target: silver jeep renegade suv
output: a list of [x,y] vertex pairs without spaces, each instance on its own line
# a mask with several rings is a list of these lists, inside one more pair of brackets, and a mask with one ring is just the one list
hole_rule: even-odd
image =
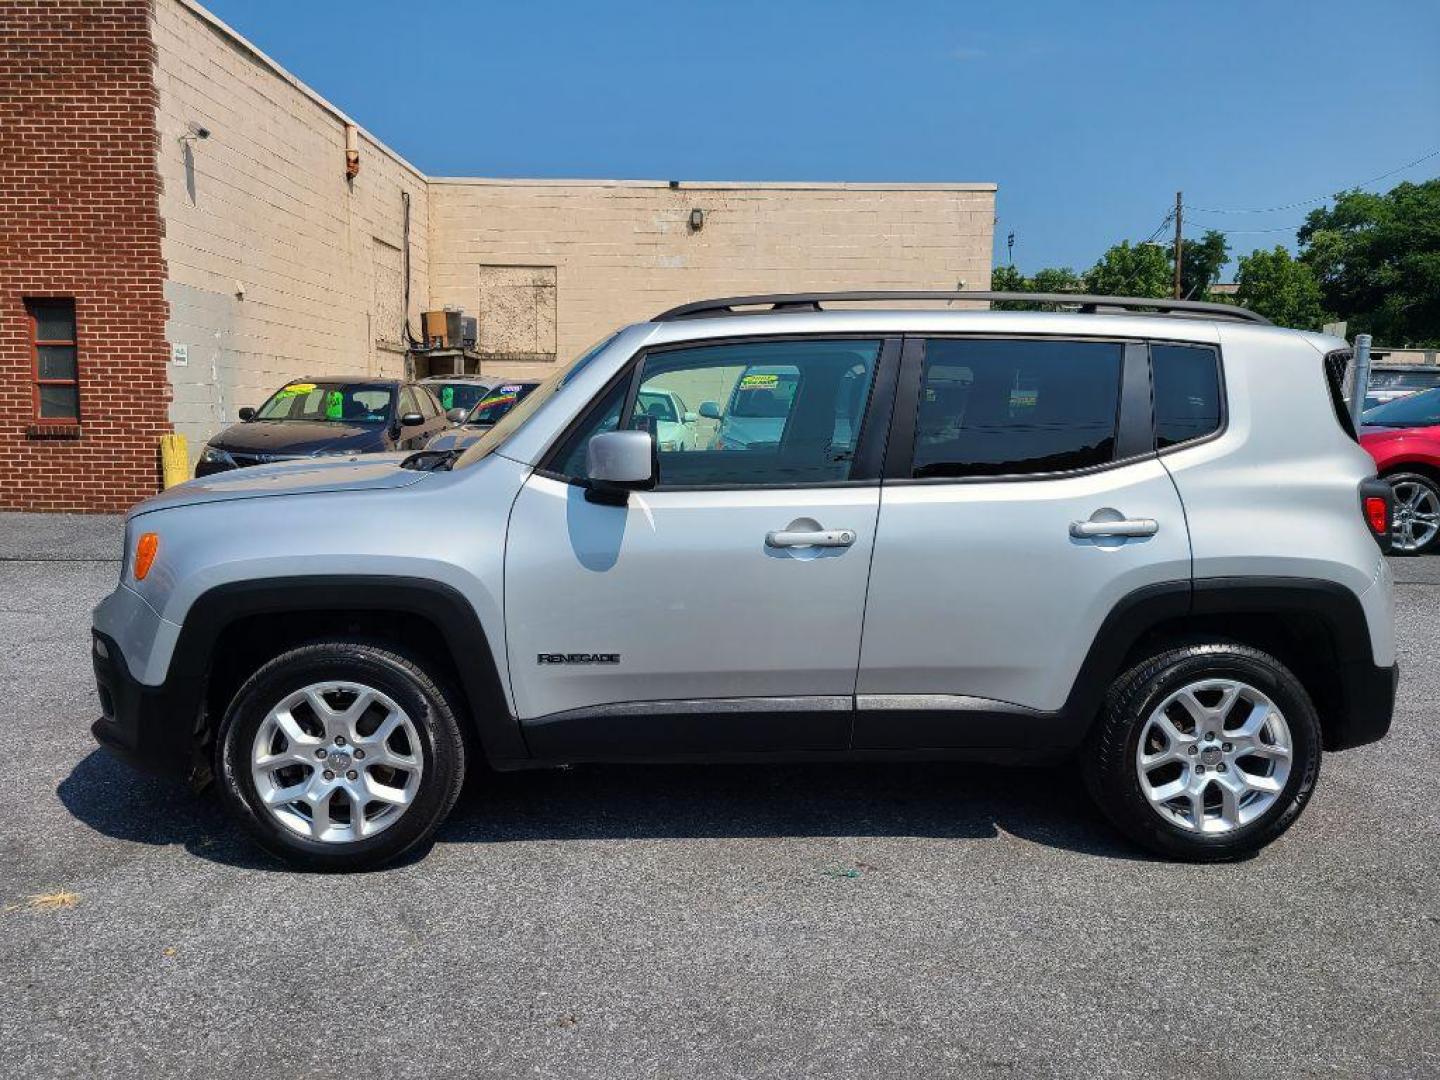
[[[550,378],[468,449],[262,466],[185,483],[137,506],[128,519],[121,583],[94,611],[94,663],[103,711],[94,735],[122,759],[216,786],[235,817],[267,849],[300,866],[343,870],[386,862],[429,838],[454,804],[466,772],[612,760],[1075,759],[1104,813],[1136,842],[1173,858],[1216,861],[1252,853],[1294,823],[1315,787],[1321,754],[1380,739],[1390,724],[1396,681],[1391,579],[1383,556],[1392,505],[1350,426],[1340,387],[1347,356],[1343,340],[1274,328],[1244,309],[1166,301],[1061,297],[1072,311],[835,308],[854,299],[1006,300],[1001,294],[846,294],[734,298],[687,305],[620,331]],[[663,437],[644,402],[656,387],[693,404],[684,438]]]

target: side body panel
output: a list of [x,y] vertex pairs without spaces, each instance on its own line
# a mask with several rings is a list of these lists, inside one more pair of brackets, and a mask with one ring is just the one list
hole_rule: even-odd
[[[1389,606],[1390,572],[1361,515],[1359,484],[1376,471],[1371,457],[1340,430],[1322,372],[1322,353],[1305,338],[1226,324],[1220,329],[1228,411],[1227,427],[1217,439],[1163,453],[1160,459],[1175,481],[1188,517],[1196,578],[1304,578],[1335,582],[1362,599],[1373,588],[1385,592],[1381,602],[1366,605],[1378,611]],[[1393,625],[1382,619],[1369,626],[1375,664],[1394,664]]]
[[[1105,618],[1126,595],[1150,585],[1188,581],[1190,561],[1184,514],[1172,484],[1160,463],[1152,458],[1085,475],[982,483],[886,483],[866,615],[858,694],[865,695],[965,695],[1041,710],[1058,710],[1064,703]],[[1129,518],[1152,518],[1160,528],[1150,537],[1076,539],[1068,527],[1108,506]]]
[[[709,698],[853,695],[865,590],[879,500],[878,484],[797,489],[683,490],[632,493],[626,507],[587,502],[581,487],[534,474],[515,503],[507,544],[506,577],[510,669],[514,699],[521,719],[611,703]],[[844,548],[777,549],[766,546],[766,533],[785,529],[808,517],[824,529],[851,529],[856,541]],[[570,654],[619,656],[614,662],[543,662],[542,657]]]
[[[160,537],[154,568],[143,582],[134,581],[127,565],[125,585],[162,619],[148,655],[125,657],[136,679],[146,685],[165,683],[176,639],[194,602],[212,589],[241,582],[266,581],[283,591],[283,580],[311,577],[424,579],[454,590],[471,606],[493,648],[504,684],[503,559],[506,518],[528,469],[497,455],[463,472],[416,474],[422,480],[407,487],[211,502],[200,508],[157,509],[131,520],[130,532],[153,531]],[[96,610],[96,626],[107,632],[112,620],[123,618],[122,598],[110,597]]]

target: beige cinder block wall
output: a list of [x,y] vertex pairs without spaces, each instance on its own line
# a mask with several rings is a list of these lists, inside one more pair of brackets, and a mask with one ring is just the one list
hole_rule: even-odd
[[[433,306],[454,305],[480,317],[482,350],[492,352],[483,369],[518,376],[550,370],[549,354],[567,361],[613,328],[696,298],[761,292],[885,288],[983,289],[989,286],[996,186],[991,184],[680,183],[636,181],[541,181],[432,178],[430,184],[430,295]],[[705,215],[699,230],[689,224],[694,208]]]
[[[191,0],[157,0],[154,9],[159,142],[156,153],[161,177],[170,343],[188,347],[188,365],[169,367],[173,389],[171,421],[188,438],[193,458],[209,435],[235,420],[238,407],[258,404],[288,378],[325,374],[400,374],[404,368],[403,193],[410,195],[411,327],[419,333],[419,312],[428,307],[428,202],[426,177],[363,131],[359,133],[360,173],[348,182],[345,175],[346,117]],[[179,142],[192,122],[210,130],[209,139]]]

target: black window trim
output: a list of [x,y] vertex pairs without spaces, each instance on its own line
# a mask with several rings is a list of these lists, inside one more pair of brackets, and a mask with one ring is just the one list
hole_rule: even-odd
[[620,414],[622,421],[631,418],[642,379],[645,359],[652,354],[729,345],[749,345],[801,341],[867,341],[880,343],[868,400],[862,414],[862,421],[849,480],[777,483],[684,485],[657,484],[653,492],[677,492],[859,488],[879,486],[896,397],[895,383],[902,366],[901,354],[903,335],[894,332],[842,333],[810,332],[766,335],[741,335],[683,340],[641,347],[549,444],[533,472],[550,479],[581,487],[587,483],[583,478],[572,477],[559,470],[557,458],[574,434],[596,419],[596,412],[619,384],[628,383]]
[[[1209,441],[1223,434],[1228,423],[1223,361],[1218,343],[1162,338],[1117,337],[1113,335],[957,333],[914,333],[905,335],[892,431],[884,468],[884,485],[924,485],[1034,482],[1089,475],[1120,468]],[[1118,398],[1115,456],[1110,461],[1070,470],[964,477],[912,477],[915,429],[924,365],[925,343],[930,340],[1003,341],[1063,341],[1118,344],[1122,347],[1121,383]],[[1157,343],[1213,349],[1220,380],[1221,425],[1216,431],[1157,451],[1155,445],[1153,374],[1150,347]]]

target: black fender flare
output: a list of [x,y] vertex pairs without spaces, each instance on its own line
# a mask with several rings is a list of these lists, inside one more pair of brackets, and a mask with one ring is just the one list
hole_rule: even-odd
[[1336,581],[1306,577],[1248,576],[1197,578],[1190,582],[1171,582],[1144,587],[1125,596],[1104,619],[1061,711],[1086,731],[1100,710],[1106,690],[1119,674],[1127,656],[1146,634],[1164,623],[1188,617],[1305,614],[1318,620],[1325,628],[1334,647],[1341,701],[1317,704],[1326,723],[1327,749],[1341,749],[1377,740],[1389,729],[1394,698],[1397,669],[1376,667],[1365,613],[1358,594]]
[[224,631],[240,620],[254,615],[355,611],[404,613],[422,617],[437,627],[468,702],[472,729],[491,762],[521,759],[528,756],[515,718],[509,712],[492,645],[473,607],[459,591],[443,582],[410,576],[329,574],[257,578],[218,585],[197,596],[185,614],[166,682],[178,699],[176,712],[200,719],[215,649]]

